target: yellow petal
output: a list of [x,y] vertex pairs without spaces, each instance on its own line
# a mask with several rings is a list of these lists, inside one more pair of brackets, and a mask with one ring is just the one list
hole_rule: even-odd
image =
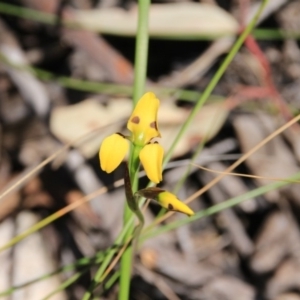
[[177,211],[185,214],[189,216],[195,215],[194,214],[194,213],[186,204],[182,202],[173,194],[167,191],[157,187],[148,187],[148,188],[137,191],[136,194],[143,197],[157,201],[161,206],[169,210]]
[[133,143],[137,145],[142,146],[148,143],[151,139],[156,137],[160,137],[160,133],[158,129],[157,122],[157,114],[159,106],[159,99],[157,99],[154,93],[150,92],[145,94],[138,102],[127,124],[127,128],[132,132],[133,136]]
[[195,215],[194,214],[194,213],[186,204],[182,202],[173,194],[167,191],[165,191],[160,193],[159,193],[157,197],[157,201],[161,204],[160,205],[169,210],[171,210],[183,213],[189,216]]
[[116,169],[120,164],[124,158],[127,151],[128,151],[129,145],[128,141],[121,135],[116,133],[112,135],[105,138],[102,143],[100,147],[99,156],[101,169],[106,172],[110,173]]
[[156,183],[158,183],[163,180],[162,179],[162,164],[164,152],[164,149],[159,144],[155,143],[156,144],[148,144],[142,148],[142,149],[139,154],[139,157],[142,164],[145,170],[147,177],[152,181]]

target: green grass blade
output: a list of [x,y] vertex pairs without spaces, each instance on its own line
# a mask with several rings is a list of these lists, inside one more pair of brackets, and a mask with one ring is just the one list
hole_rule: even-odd
[[176,146],[192,122],[194,118],[200,109],[204,104],[223,75],[227,68],[242,45],[247,37],[253,29],[259,17],[262,12],[268,1],[269,0],[263,0],[257,12],[254,17],[234,44],[232,48],[221,65],[216,73],[211,80],[193,109],[190,114],[188,118],[185,122],[182,127],[171,146],[164,159],[164,167],[169,161]]

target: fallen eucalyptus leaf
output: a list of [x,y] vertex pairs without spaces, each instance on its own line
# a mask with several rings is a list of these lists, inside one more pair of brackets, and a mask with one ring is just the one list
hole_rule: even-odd
[[[149,34],[156,37],[181,38],[210,36],[233,35],[238,32],[238,23],[232,16],[218,6],[200,3],[184,2],[186,3],[170,3],[161,5],[157,4],[151,5],[149,15]],[[76,22],[81,26],[90,30],[97,31],[102,33],[119,35],[132,36],[136,36],[138,10],[136,6],[129,11],[116,7],[105,8],[94,10],[76,11],[75,16]]]
[[93,99],[89,99],[84,101],[83,101],[78,104],[55,108],[51,114],[50,125],[51,132],[60,140],[66,144],[86,135],[99,127],[99,131],[90,139],[83,143],[79,142],[74,144],[85,157],[89,158],[99,151],[99,147],[103,139],[107,134],[109,130],[100,130],[100,128],[109,124],[113,124],[109,129],[110,132],[119,131],[121,126],[118,122],[123,118],[130,115],[132,105],[130,101],[122,101],[119,99],[115,101],[110,101],[106,107],[103,106]]
[[[219,102],[214,104],[204,105],[198,113],[184,135],[178,143],[172,156],[175,157],[183,155],[204,140],[206,141],[210,140],[219,132],[227,118],[229,111],[223,103]],[[189,114],[191,110],[186,110],[176,107],[174,109],[183,111],[181,115],[177,115],[177,120],[172,122],[172,124],[168,124],[164,122],[164,117],[168,112],[163,110],[163,104],[160,111],[159,110],[158,121],[159,127],[162,137],[159,142],[167,152]]]

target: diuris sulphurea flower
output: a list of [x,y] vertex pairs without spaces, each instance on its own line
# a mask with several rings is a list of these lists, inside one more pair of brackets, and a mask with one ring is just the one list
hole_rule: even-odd
[[118,167],[124,158],[129,148],[129,142],[131,142],[139,154],[139,158],[144,168],[148,178],[155,183],[162,181],[162,165],[164,150],[158,143],[152,143],[152,139],[160,136],[157,123],[157,114],[159,106],[159,102],[154,93],[148,92],[139,100],[127,123],[127,127],[131,134],[130,136],[126,136],[116,133],[105,138],[102,143],[99,151],[100,165],[102,170],[110,173]]
[[[109,173],[115,170],[121,163],[129,149],[129,142],[133,143],[132,159],[133,163],[130,168],[137,172],[139,165],[139,161],[141,162],[149,179],[158,184],[162,179],[162,166],[164,151],[162,147],[156,142],[152,142],[153,139],[161,136],[157,124],[157,114],[159,106],[159,101],[153,93],[148,92],[139,100],[127,123],[127,127],[131,134],[130,136],[125,136],[120,133],[115,133],[105,138],[102,143],[100,149],[99,154],[101,169]],[[155,187],[151,187],[137,191],[133,195],[130,177],[130,172],[127,164],[125,164],[125,174],[124,176],[126,197],[129,208],[135,213],[139,220],[139,224],[136,228],[137,237],[144,223],[144,219],[139,207],[138,198],[143,197],[154,200],[166,209],[183,213],[191,217],[194,213],[187,205],[182,202],[173,194],[160,188]]]

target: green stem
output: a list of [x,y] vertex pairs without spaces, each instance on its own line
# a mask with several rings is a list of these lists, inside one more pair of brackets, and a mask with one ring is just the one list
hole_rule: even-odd
[[[129,299],[129,295],[131,274],[133,253],[133,248],[131,243],[126,249],[123,254],[120,261],[121,262],[119,282],[120,284],[120,289],[118,297],[119,300],[125,300]],[[133,146],[132,149],[130,158],[129,162],[130,170],[129,169],[130,175],[130,179],[132,191],[132,194],[136,192],[138,188],[138,172],[139,164],[137,164],[139,151],[139,147]],[[127,199],[125,204],[124,215],[124,227],[132,218],[134,210],[136,214],[139,213],[138,203],[132,207],[130,207],[128,202],[136,199]],[[130,239],[134,231],[134,223],[132,223],[129,229],[126,233],[123,240],[125,244],[129,238]],[[140,223],[141,221],[140,216],[138,216]],[[137,205],[137,210],[135,209]]]
[[89,288],[85,293],[82,299],[83,300],[87,300],[91,298],[92,296],[93,291],[96,287],[101,281],[101,278],[117,251],[122,247],[122,241],[126,239],[124,237],[126,233],[127,232],[128,232],[132,224],[133,220],[133,218],[131,218],[131,219],[123,228],[121,232],[114,242],[114,247],[112,247],[103,260],[102,263],[97,271],[92,283]]
[[133,99],[134,106],[136,105],[139,99],[143,94],[145,90],[148,56],[148,46],[149,40],[148,25],[150,2],[150,0],[139,0],[138,11],[138,25],[136,41],[135,54],[134,82]]
[[[118,298],[120,300],[125,300],[129,299],[129,294],[130,286],[132,263],[133,249],[131,243],[126,249],[123,254],[120,261],[121,264],[120,269],[120,275],[119,280],[120,288]],[[130,220],[133,214],[128,205],[126,201],[125,205],[124,214],[124,225]],[[131,225],[129,229],[126,233],[124,239],[125,242],[130,238],[133,233],[134,227],[134,223],[131,223]]]
[[[138,13],[138,25],[136,42],[135,57],[134,82],[133,101],[134,107],[145,90],[148,52],[148,42],[149,38],[148,33],[148,17],[150,4],[150,0],[139,0]],[[121,257],[120,274],[120,288],[118,298],[120,300],[125,300],[129,299],[131,272],[133,249],[131,245],[129,245]],[[133,194],[137,191],[138,185],[138,176],[137,178],[138,164],[136,163],[139,150],[134,145],[131,149],[130,161],[129,165],[130,167],[130,179],[132,184]],[[133,213],[126,202],[124,213],[124,225],[131,219]],[[126,233],[123,241],[126,242],[132,234],[134,229],[134,223]]]

